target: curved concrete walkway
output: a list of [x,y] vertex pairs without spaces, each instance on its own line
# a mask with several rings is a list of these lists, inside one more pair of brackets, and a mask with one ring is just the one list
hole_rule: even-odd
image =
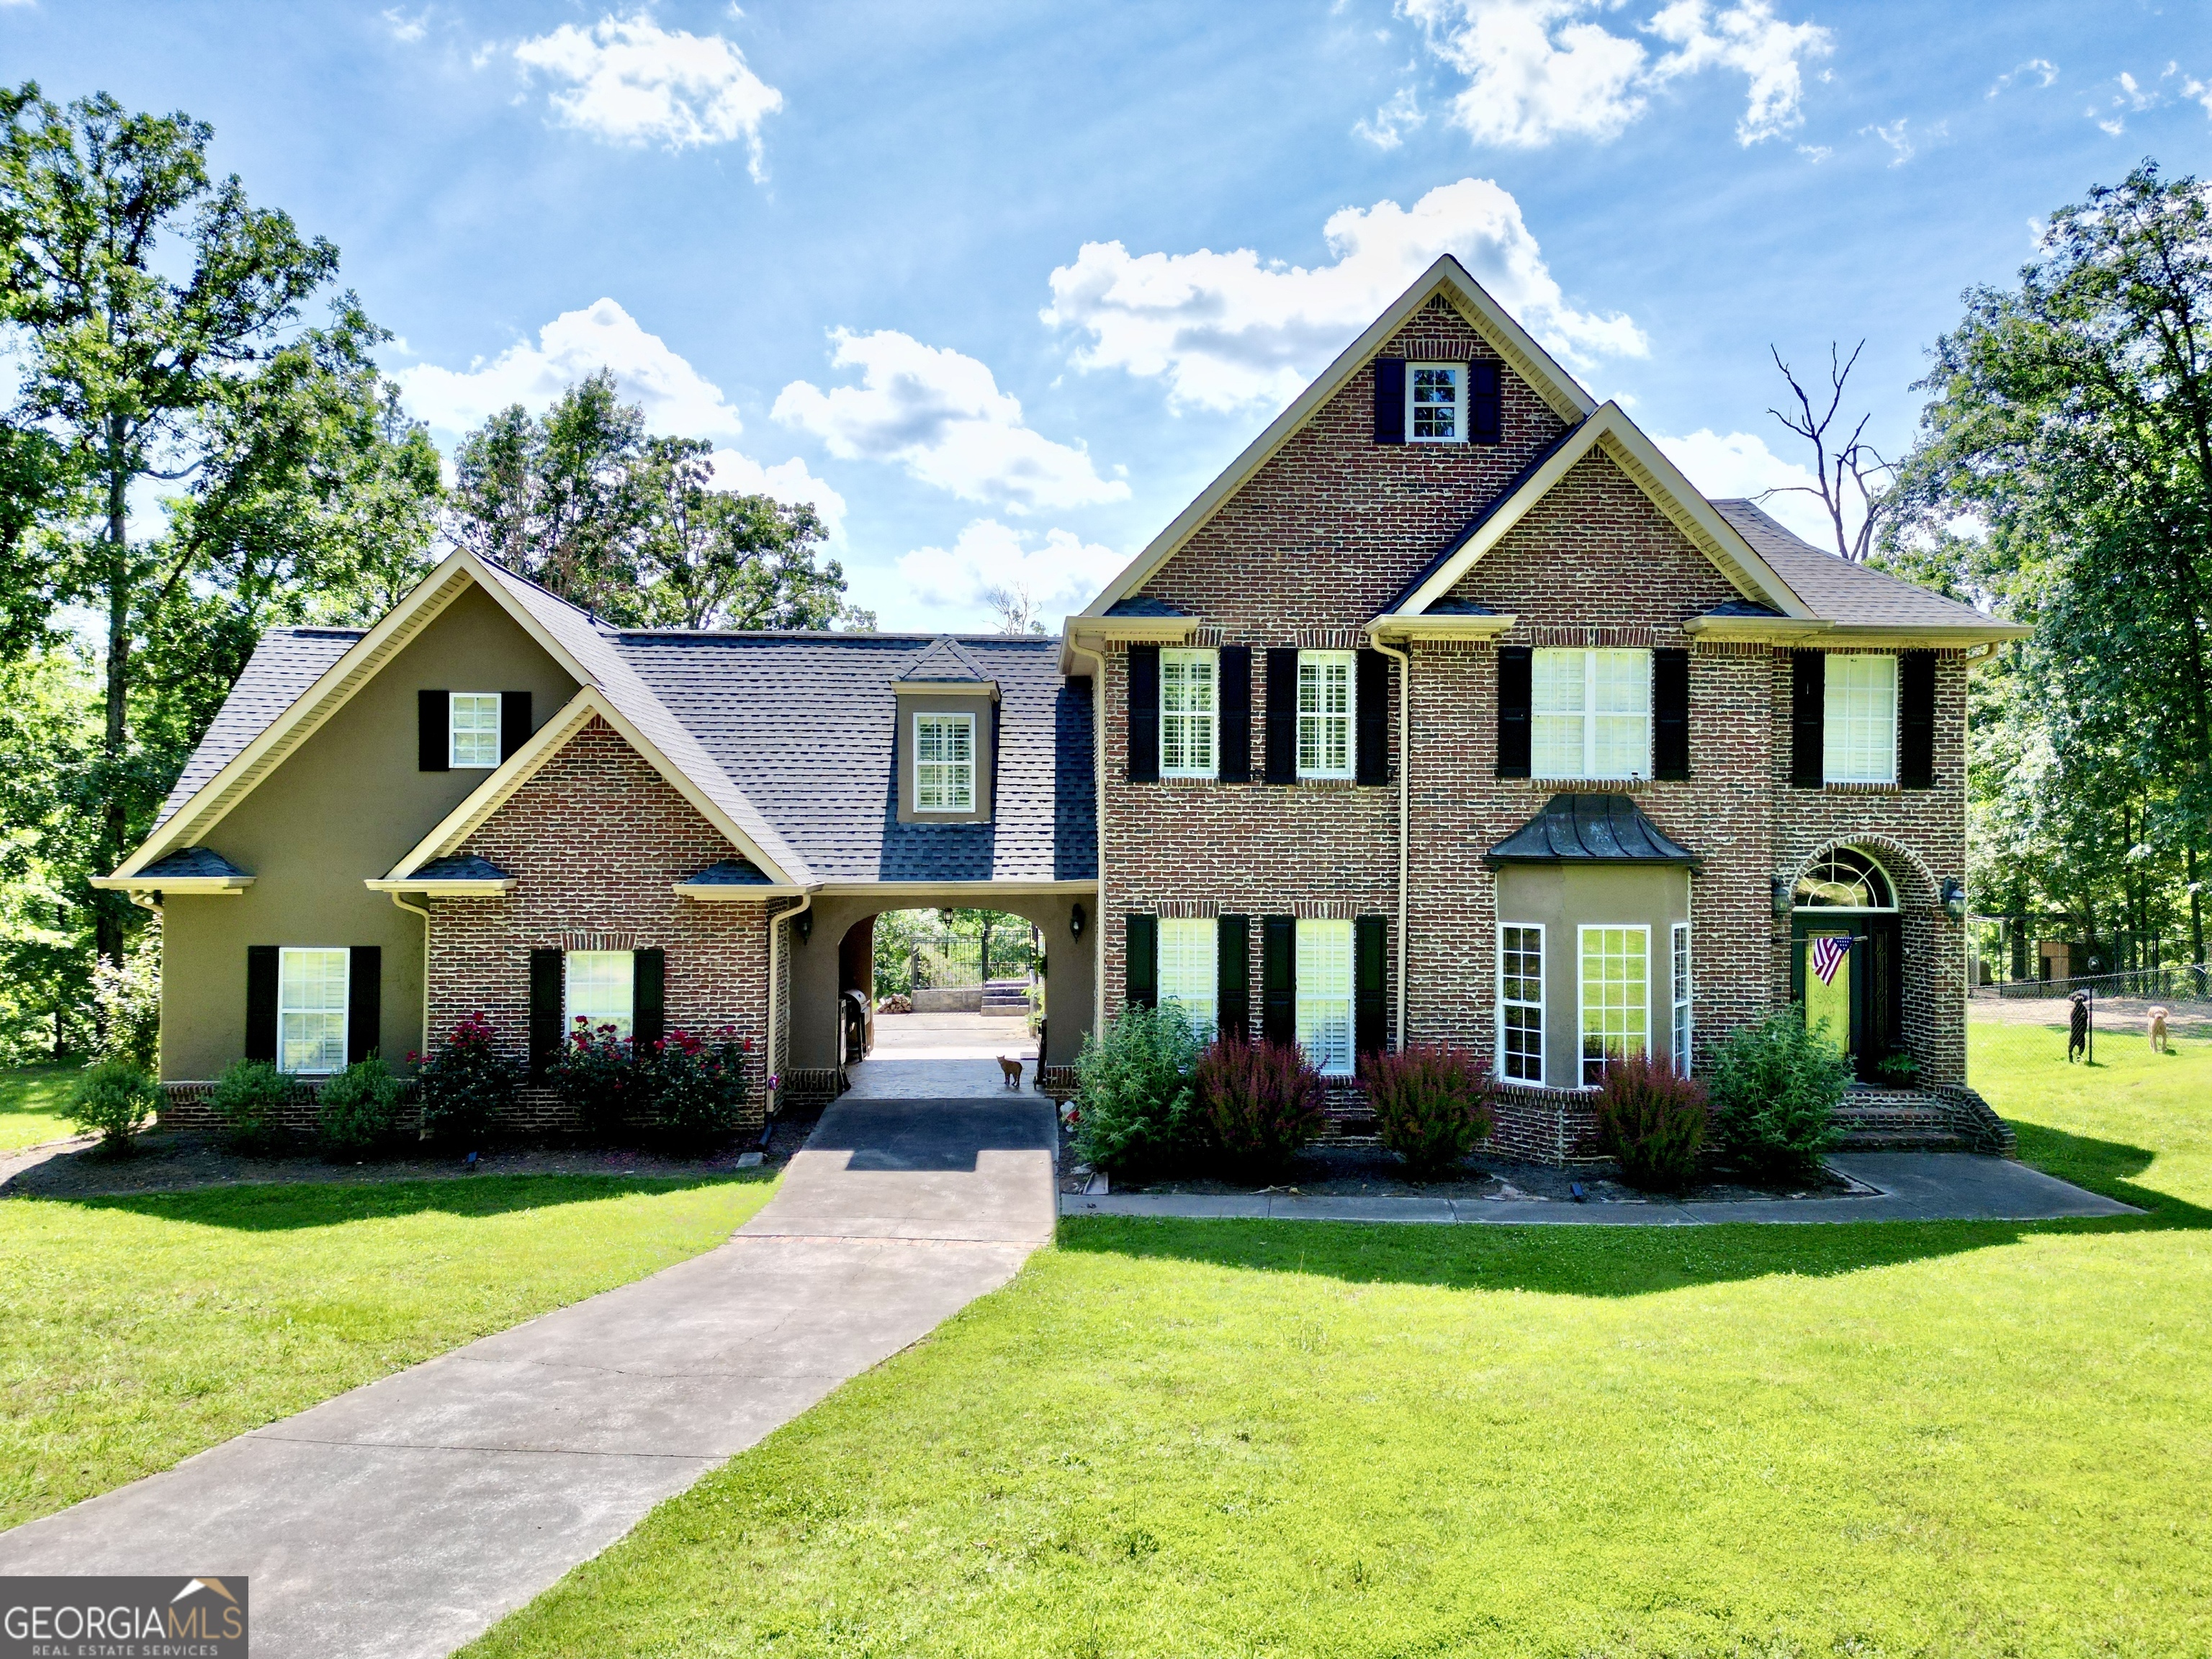
[[0,1535],[0,1574],[216,1574],[249,1577],[256,1659],[407,1659],[449,1653],[628,1532],[650,1509],[1011,1277],[1054,1230],[1054,1109],[1031,1092],[963,1099],[969,1068],[956,1061],[945,1073],[908,1074],[924,1098],[849,1097],[830,1109],[769,1204],[720,1248],[656,1274],[490,1337],[201,1453],[171,1470]]

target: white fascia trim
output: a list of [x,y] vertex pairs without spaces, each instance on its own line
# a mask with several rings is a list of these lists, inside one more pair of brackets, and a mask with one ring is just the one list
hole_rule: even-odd
[[463,878],[416,880],[413,881],[368,878],[363,884],[371,890],[392,893],[414,893],[428,897],[482,897],[498,896],[514,890],[518,884],[514,878],[473,879]]
[[672,893],[702,902],[763,902],[780,897],[797,896],[815,890],[791,884],[714,883],[697,884],[681,882],[671,884]]
[[994,703],[1000,701],[1000,688],[996,681],[896,681],[890,686],[895,695],[925,695],[942,696],[988,696]]
[[1742,617],[1695,617],[1684,623],[1684,630],[1694,638],[1785,645],[1818,644],[1832,648],[1982,647],[2028,636],[2033,629],[1992,619],[1984,623],[1899,625],[1839,623],[1787,618]]
[[257,878],[251,874],[227,877],[192,877],[127,876],[120,875],[89,878],[88,884],[99,890],[153,891],[174,896],[237,894],[253,884]]
[[1365,630],[1373,639],[1491,639],[1510,631],[1520,620],[1517,614],[1427,616],[1393,613],[1375,619],[1365,625]]
[[597,685],[587,681],[570,702],[495,769],[382,879],[401,884],[420,866],[457,849],[596,714],[622,736],[696,811],[759,867],[786,884],[792,884],[788,872],[766,854],[685,774],[649,742]]
[[1080,614],[1085,622],[1102,617],[1111,605],[1138,589],[1169,560],[1435,295],[1441,293],[1460,310],[1466,321],[1565,422],[1581,422],[1599,407],[1588,392],[1485,291],[1454,256],[1442,255],[1254,440]]
[[1589,451],[1602,444],[1606,453],[1747,599],[1781,610],[1787,617],[1812,621],[1813,611],[1613,401],[1608,401],[1571,435],[1395,614],[1416,616],[1451,591],[1474,565],[1498,544]]

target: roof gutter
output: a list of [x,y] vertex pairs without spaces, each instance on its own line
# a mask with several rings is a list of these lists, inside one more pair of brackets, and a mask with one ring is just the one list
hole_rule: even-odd
[[[1091,636],[1087,641],[1071,625],[1062,646],[1062,672],[1067,673],[1074,658],[1087,657],[1095,665],[1092,678],[1092,726],[1095,811],[1095,878],[1097,913],[1091,918],[1094,961],[1093,1036],[1103,1036],[1106,1009],[1104,945],[1107,932],[1104,917],[1107,907],[1105,731],[1106,660],[1103,645],[1103,634],[1094,634],[1087,624],[1082,634]],[[1040,1076],[1046,1061],[1041,1047],[1038,1061]]]

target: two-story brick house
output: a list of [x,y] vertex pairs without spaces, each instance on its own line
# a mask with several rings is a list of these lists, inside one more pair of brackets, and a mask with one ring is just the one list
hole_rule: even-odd
[[183,1094],[242,1054],[313,1074],[374,1049],[396,1056],[478,1009],[536,1062],[579,1014],[641,1034],[728,1024],[757,1038],[762,1081],[831,1092],[853,1051],[842,1006],[867,986],[872,918],[890,908],[982,904],[1031,916],[1045,933],[1050,1065],[1125,1002],[1175,1000],[1219,1030],[1301,1042],[1353,1118],[1358,1054],[1411,1039],[1474,1046],[1508,1082],[1501,1146],[1546,1159],[1587,1155],[1589,1088],[1609,1057],[1644,1051],[1692,1068],[1717,1034],[1802,998],[1876,1081],[1903,1054],[1923,1086],[1863,1104],[1996,1134],[1964,1083],[1965,685],[1972,660],[2021,629],[1807,546],[1747,501],[1707,501],[1614,404],[1599,405],[1449,257],[1407,291],[1066,629],[1065,640],[615,630],[494,564],[457,552],[370,630],[279,630],[263,644],[143,847],[109,879],[165,916],[163,1076]]

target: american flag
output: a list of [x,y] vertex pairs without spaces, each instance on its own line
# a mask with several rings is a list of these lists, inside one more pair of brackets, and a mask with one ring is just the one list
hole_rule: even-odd
[[1824,986],[1832,984],[1837,971],[1845,959],[1851,940],[1847,936],[1823,935],[1813,939],[1809,960],[1812,970]]

